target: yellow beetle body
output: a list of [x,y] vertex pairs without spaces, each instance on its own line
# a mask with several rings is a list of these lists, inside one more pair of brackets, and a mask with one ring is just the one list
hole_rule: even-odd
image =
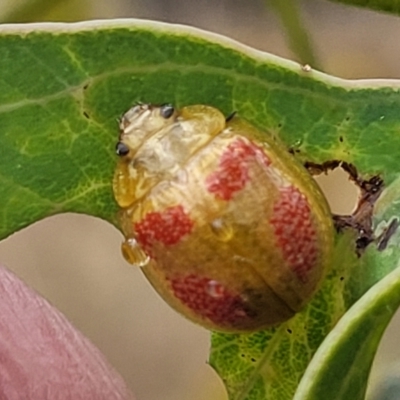
[[121,119],[117,152],[120,156],[114,179],[114,195],[121,209],[121,227],[126,239],[122,247],[125,258],[134,265],[140,266],[159,294],[174,308],[190,319],[212,330],[231,332],[249,332],[269,327],[289,319],[310,300],[324,276],[332,247],[333,231],[330,212],[323,196],[313,180],[301,165],[275,139],[235,116],[228,122],[219,110],[206,105],[195,105],[176,110],[170,105],[156,106],[141,104],[130,109]]

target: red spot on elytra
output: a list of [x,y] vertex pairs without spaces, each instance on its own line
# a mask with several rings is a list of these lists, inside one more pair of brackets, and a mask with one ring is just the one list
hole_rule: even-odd
[[182,238],[184,236],[190,233],[193,227],[194,223],[186,213],[181,205],[170,207],[161,212],[148,212],[141,221],[134,224],[134,229],[136,233],[136,238],[138,242],[146,252],[150,255],[152,254],[151,250],[154,242],[159,242],[169,246],[178,243]]
[[238,326],[243,321],[249,318],[251,313],[241,297],[233,292],[217,281],[205,277],[201,277],[194,274],[191,274],[186,276],[182,276],[171,279],[171,285],[175,296],[183,303],[197,314],[209,319],[217,325],[232,326]]
[[297,188],[291,186],[280,189],[280,195],[273,208],[273,215],[270,221],[274,229],[277,245],[281,250],[285,260],[296,274],[301,281],[306,282],[308,273],[315,265],[318,258],[317,237],[311,216],[311,212],[310,207],[306,198]]
[[253,143],[242,138],[238,138],[233,142],[229,144],[221,156],[219,163],[218,168],[206,178],[206,186],[208,191],[215,194],[217,198],[227,201],[231,199],[235,192],[242,190],[250,178],[249,171],[250,165],[250,161],[256,161],[265,166],[270,165],[270,161],[261,147]]

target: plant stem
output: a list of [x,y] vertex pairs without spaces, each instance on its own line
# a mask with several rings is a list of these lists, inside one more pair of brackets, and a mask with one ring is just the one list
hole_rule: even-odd
[[9,23],[30,22],[34,22],[40,20],[42,16],[55,8],[66,0],[24,0],[26,1],[19,2],[17,7],[10,7],[9,11],[4,13],[0,18],[0,23]]
[[269,0],[268,3],[276,13],[280,19],[282,24],[286,31],[289,47],[298,58],[301,63],[305,65],[307,64],[318,69],[318,62],[312,47],[307,31],[302,22],[297,2],[296,0]]

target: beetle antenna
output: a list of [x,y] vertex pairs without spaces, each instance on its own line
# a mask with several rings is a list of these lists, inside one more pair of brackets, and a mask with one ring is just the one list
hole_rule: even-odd
[[235,111],[231,112],[226,118],[225,121],[228,122],[232,120],[235,116],[237,113],[237,111]]

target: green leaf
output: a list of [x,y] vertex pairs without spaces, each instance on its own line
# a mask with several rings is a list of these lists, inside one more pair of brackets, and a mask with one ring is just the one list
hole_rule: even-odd
[[[344,81],[313,71],[303,71],[300,65],[259,52],[222,37],[178,26],[126,20],[75,24],[57,24],[2,26],[0,30],[0,224],[0,238],[4,238],[16,231],[40,219],[62,212],[86,213],[102,218],[116,225],[117,206],[113,199],[111,182],[116,162],[114,148],[118,135],[117,118],[135,102],[163,103],[170,102],[178,106],[200,103],[211,104],[227,114],[234,111],[269,134],[279,135],[301,161],[320,163],[330,160],[341,160],[354,165],[364,178],[378,175],[385,180],[386,189],[374,213],[373,228],[378,236],[399,213],[400,101],[400,84],[396,81]],[[368,295],[355,306],[360,311],[358,323],[345,318],[335,325],[351,306],[372,287],[398,266],[399,252],[399,233],[395,233],[382,251],[373,242],[358,259],[354,250],[354,232],[348,231],[337,236],[335,252],[328,275],[315,298],[304,311],[280,327],[247,335],[213,334],[210,362],[225,381],[231,400],[292,399],[309,362],[320,346],[331,354],[328,359],[319,357],[321,371],[315,384],[305,374],[300,398],[313,398],[319,389],[335,391],[328,383],[339,385],[326,374],[341,373],[342,349],[356,337],[359,348],[368,349],[363,360],[355,356],[351,366],[355,371],[362,365],[364,379],[367,374],[380,333],[394,309],[400,293],[394,283],[383,280],[377,290],[386,293],[379,302],[388,301],[389,314],[381,320],[375,336],[361,335],[363,327],[370,322],[375,309],[376,296]],[[362,394],[366,384],[355,374],[347,374],[345,385],[357,384],[357,393]],[[337,339],[324,341],[330,331],[336,332]],[[393,282],[398,282],[398,273],[393,273]]]
[[342,3],[355,6],[367,8],[375,10],[380,11],[396,14],[400,14],[400,0],[330,0],[330,1]]
[[350,309],[329,334],[313,358],[297,390],[294,400],[301,400],[322,399],[326,400],[349,399],[364,399],[367,381],[373,358],[384,330],[400,303],[400,268],[396,268],[371,289]]

